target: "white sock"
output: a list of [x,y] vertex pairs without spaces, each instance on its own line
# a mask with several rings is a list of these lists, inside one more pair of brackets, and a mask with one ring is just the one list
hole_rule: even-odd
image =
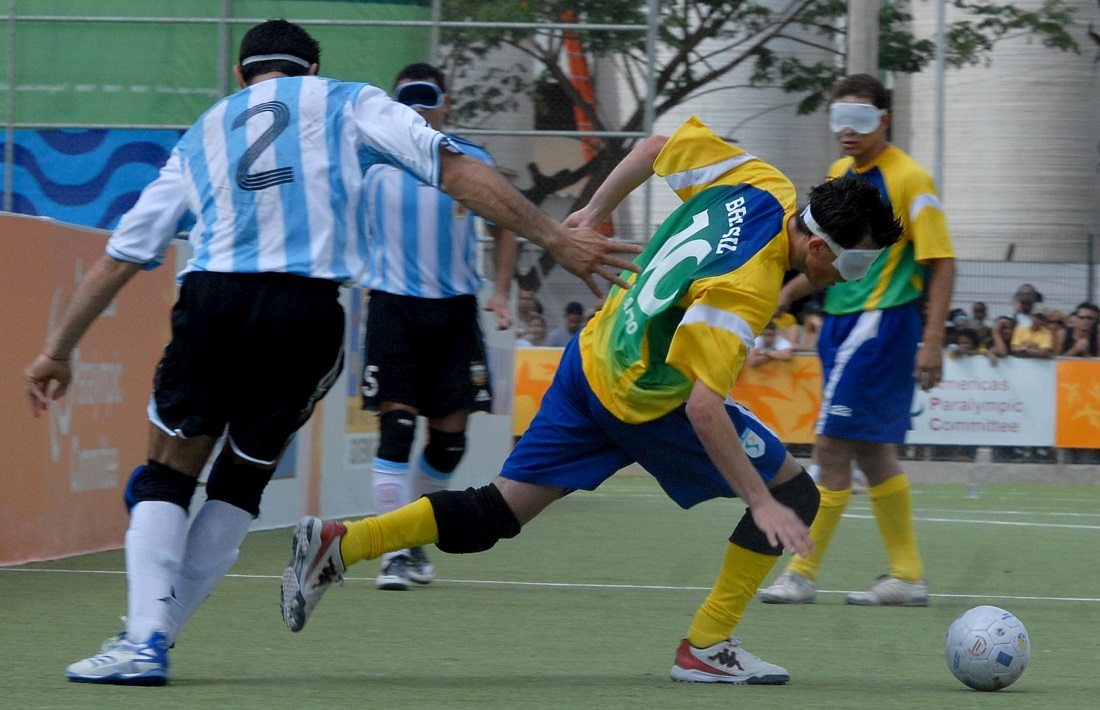
[[176,604],[169,607],[168,615],[170,623],[167,633],[170,643],[174,643],[181,629],[232,567],[239,555],[239,548],[249,530],[253,517],[249,512],[221,500],[207,500],[191,524],[176,590]]
[[437,470],[429,464],[422,453],[417,460],[414,479],[415,498],[432,493],[447,490],[454,472],[443,473]]
[[140,501],[131,510],[129,527],[125,536],[125,553],[128,587],[127,638],[135,642],[145,641],[155,631],[168,631],[168,609],[175,605],[174,592],[179,580],[179,572],[184,550],[187,525],[187,512],[177,504],[163,501]]
[[[375,511],[379,515],[393,511],[412,502],[410,480],[410,467],[407,462],[401,463],[375,458],[371,467],[371,487]],[[408,553],[405,549],[383,554],[383,560],[387,560],[394,556]]]

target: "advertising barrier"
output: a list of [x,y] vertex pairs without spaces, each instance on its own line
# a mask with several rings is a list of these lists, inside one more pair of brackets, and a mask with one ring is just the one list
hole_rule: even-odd
[[0,325],[5,342],[0,353],[0,405],[9,417],[0,431],[0,445],[4,458],[4,495],[0,505],[0,564],[57,557],[120,546],[127,522],[121,491],[133,467],[145,460],[148,424],[146,410],[155,365],[170,335],[168,316],[175,294],[174,273],[166,267],[138,274],[89,331],[72,356],[74,379],[67,394],[38,419],[32,416],[24,394],[22,369],[40,352],[48,330],[53,327],[88,267],[103,254],[107,233],[35,218],[4,214],[0,218]]
[[759,366],[743,368],[731,392],[733,398],[748,408],[762,421],[775,431],[786,444],[811,444],[815,438],[814,428],[820,407],[822,374],[820,361],[816,356],[796,355],[789,361],[769,361]]
[[[912,428],[907,437],[907,444],[1100,448],[1100,359],[1051,360],[1004,358],[994,365],[982,355],[963,359],[944,358],[944,381],[928,393],[913,387]],[[815,354],[796,354],[789,362],[771,361],[759,367],[744,367],[730,394],[770,426],[786,444],[812,444],[822,389],[820,362]],[[516,348],[513,429],[517,437],[526,429],[555,373],[561,348]]]
[[[7,341],[0,351],[0,402],[9,416],[0,436],[5,466],[5,494],[0,502],[0,566],[121,548],[128,521],[121,494],[132,469],[145,460],[149,424],[146,412],[155,367],[170,336],[169,314],[176,295],[175,270],[186,262],[187,244],[179,241],[161,268],[138,274],[90,329],[72,356],[74,379],[67,394],[36,419],[25,400],[22,370],[41,350],[45,337],[91,264],[102,255],[108,233],[33,217],[0,213],[0,325]],[[261,513],[251,530],[289,526],[305,513],[334,517],[356,517],[373,512],[368,471],[377,445],[377,419],[359,410],[359,351],[362,341],[362,291],[349,288],[342,299],[347,313],[347,366],[329,395],[320,402],[310,423],[296,434],[264,496]],[[494,330],[489,313],[482,315],[494,392],[494,412],[471,417],[468,433],[470,445],[451,483],[456,488],[484,485],[495,476],[511,448],[512,333]],[[193,501],[191,514],[202,507]]]
[[1100,448],[1100,360],[1061,360],[1056,363],[1056,414],[1055,445],[1059,447],[1076,448]]
[[1004,446],[1052,446],[1055,438],[1055,361],[1049,360],[1003,358],[994,367],[986,357],[976,356],[963,359],[945,359],[943,380],[937,387],[927,392],[915,390],[912,410],[912,427],[906,443]]

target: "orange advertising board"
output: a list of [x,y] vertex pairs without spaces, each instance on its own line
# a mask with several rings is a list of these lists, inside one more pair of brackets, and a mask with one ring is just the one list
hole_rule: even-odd
[[1056,383],[1057,387],[1055,416],[1055,446],[1073,448],[1100,448],[1100,360],[1072,360],[1057,360]]
[[[1025,406],[1016,408],[1045,407],[1055,412],[1053,425],[1037,445],[1070,448],[1100,448],[1100,359],[1059,359],[1052,361],[1019,360],[1014,369],[1004,365],[991,371],[1004,380],[998,389],[1022,388],[1027,391]],[[818,356],[811,354],[797,354],[788,362],[772,361],[758,367],[744,367],[730,394],[736,401],[749,409],[787,444],[808,444],[814,442],[814,431],[821,399],[822,372]],[[531,421],[556,370],[560,348],[516,349],[514,433],[520,436]],[[970,430],[965,441],[969,445],[1002,445],[989,434]],[[965,402],[970,409],[1005,405],[986,396]],[[1045,373],[1053,379],[1054,386],[1027,390],[1025,385]],[[949,373],[957,380],[967,378],[951,369]],[[983,358],[973,364],[990,368]],[[938,388],[927,395],[944,397]],[[947,361],[949,368],[959,368],[955,361]],[[954,443],[934,440],[930,443]],[[1037,374],[1032,368],[1042,368]]]
[[[785,443],[811,443],[814,438],[814,429],[821,398],[821,368],[819,359],[814,355],[797,355],[788,362],[770,362],[755,368],[744,366],[731,394],[737,401],[748,408],[776,432]],[[524,432],[537,411],[542,399],[555,374],[562,352],[560,348],[517,348],[515,352],[515,397],[513,414],[514,434],[518,436]]]
[[551,348],[536,347],[532,348],[516,348],[514,366],[513,421],[513,435],[520,436],[526,430],[540,406],[542,398],[554,377],[563,352],[562,348]]
[[731,393],[736,401],[746,407],[775,432],[785,444],[811,444],[815,437],[814,428],[820,407],[822,388],[822,371],[819,358],[815,355],[796,355],[788,362],[770,361],[757,367],[743,367]]
[[41,350],[45,337],[90,265],[103,254],[107,233],[36,218],[0,213],[0,329],[6,341],[0,351],[0,404],[8,419],[0,430],[0,448],[4,457],[5,494],[0,502],[0,565],[53,558],[122,546],[127,520],[121,492],[133,467],[145,461],[148,426],[146,411],[155,366],[170,335],[168,315],[175,295],[174,275],[170,266],[138,274],[91,328],[73,354],[74,381],[65,397],[53,403],[47,413],[34,419],[24,395],[22,370]]

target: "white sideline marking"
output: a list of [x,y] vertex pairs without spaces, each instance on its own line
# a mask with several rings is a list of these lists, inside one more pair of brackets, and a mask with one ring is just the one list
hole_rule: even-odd
[[[927,522],[953,523],[1026,527],[1056,528],[1086,530],[1100,530],[1100,525],[1092,525],[1061,523],[1027,522],[1021,521],[989,520],[970,518],[952,518],[918,517],[914,516],[914,521]],[[873,520],[875,516],[855,513],[844,513],[842,518],[863,519]]]
[[[1043,509],[1025,510],[991,510],[987,508],[972,510],[967,510],[955,508],[913,508],[913,514],[922,513],[955,513],[961,515],[971,515],[978,514],[982,515],[1017,516],[1058,517],[1069,517],[1100,518],[1100,510],[1080,512]],[[861,512],[871,511],[871,506],[863,504],[850,504],[846,509]]]
[[[499,580],[453,579],[436,578],[436,582],[465,585],[506,586],[552,588],[595,589],[658,591],[709,591],[712,587],[694,586],[648,585],[556,582],[534,582]],[[1100,603],[1100,597],[1064,597],[986,594],[955,594],[931,593],[931,597],[949,599],[974,599],[1061,602],[1083,602]],[[0,573],[8,572],[73,574],[93,574],[124,575],[122,570],[87,570],[4,568],[0,568]],[[227,574],[227,578],[258,580],[272,580],[281,579],[281,575],[263,575]],[[827,590],[817,589],[818,594],[845,595],[857,590]],[[346,576],[344,580],[374,583],[375,577],[356,577]]]

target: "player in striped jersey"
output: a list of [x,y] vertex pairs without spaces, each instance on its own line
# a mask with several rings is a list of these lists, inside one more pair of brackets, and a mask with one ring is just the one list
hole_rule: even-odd
[[[365,172],[362,212],[368,237],[367,271],[363,284],[370,292],[366,318],[362,388],[363,408],[380,415],[380,439],[371,467],[371,489],[376,513],[390,512],[425,494],[445,489],[464,454],[469,413],[491,411],[492,399],[477,299],[482,282],[479,272],[478,217],[441,191],[394,166],[378,161]],[[400,70],[395,81],[395,99],[417,111],[435,130],[443,130],[450,101],[442,71],[427,63],[414,63]],[[486,304],[500,330],[510,327],[509,291],[516,260],[515,235],[491,223],[487,228],[495,242],[493,291]],[[376,581],[379,589],[406,590],[411,583],[430,584],[435,570],[421,547],[387,553]],[[447,136],[459,149],[493,167],[493,160],[485,149],[454,136]],[[409,465],[419,415],[427,418],[427,441],[423,452]]]
[[808,529],[818,506],[818,492],[809,476],[763,423],[727,397],[751,344],[776,311],[784,272],[794,267],[819,286],[861,278],[882,249],[900,238],[900,227],[872,184],[861,178],[840,178],[812,189],[807,207],[797,210],[793,184],[774,167],[719,138],[694,117],[668,138],[654,136],[636,147],[597,190],[588,206],[566,220],[566,224],[599,225],[625,196],[656,172],[664,177],[685,203],[666,220],[636,262],[641,272],[630,276],[630,289],[613,288],[604,306],[566,349],[539,411],[494,481],[478,490],[436,492],[386,515],[344,523],[304,517],[295,532],[295,554],[283,578],[283,619],[293,632],[301,629],[322,595],[352,563],[413,545],[433,543],[447,553],[487,551],[501,538],[510,538],[551,503],[575,489],[593,490],[622,467],[637,461],[654,476],[671,499],[685,509],[712,498],[740,496],[749,506],[730,537],[718,579],[677,650],[671,676],[678,681],[766,684],[787,683],[788,671],[748,653],[732,635],[754,593],[786,547],[804,556],[812,550]]
[[[768,603],[809,603],[815,599],[815,584],[825,552],[852,493],[852,462],[863,471],[870,485],[868,494],[886,549],[890,569],[867,590],[848,594],[847,604],[925,606],[930,595],[912,524],[910,483],[899,465],[896,449],[910,427],[910,410],[915,382],[928,391],[941,381],[944,328],[955,279],[954,253],[943,210],[931,177],[913,159],[887,141],[889,95],[880,80],[868,75],[853,75],[842,80],[833,91],[829,123],[846,155],[831,166],[828,176],[859,175],[873,182],[898,215],[906,236],[883,253],[861,282],[832,285],[826,293],[824,322],[818,344],[823,368],[824,390],[812,456],[820,467],[821,509],[812,529],[816,550],[809,558],[792,560],[785,572],[760,595]],[[798,276],[784,287],[781,309],[814,289]],[[922,292],[927,294],[923,329],[918,305]]]
[[[106,251],[85,276],[41,353],[25,370],[26,388],[35,415],[64,393],[73,376],[68,359],[87,328],[138,270],[157,267],[173,239],[180,216],[189,211],[197,220],[189,236],[194,254],[181,275],[180,297],[173,311],[171,339],[158,366],[148,411],[151,422],[148,461],[133,472],[124,492],[131,519],[126,537],[129,601],[125,632],[106,643],[99,654],[68,666],[67,677],[74,681],[162,685],[168,681],[167,652],[185,622],[233,564],[274,469],[290,439],[333,383],[342,364],[344,320],[338,287],[359,277],[366,245],[356,225],[362,179],[358,150],[365,146],[475,210],[541,244],[598,292],[592,275],[629,264],[613,254],[638,249],[618,245],[590,230],[569,230],[539,211],[493,170],[461,152],[411,110],[371,85],[318,78],[319,45],[304,29],[281,19],[250,28],[242,40],[236,74],[242,90],[214,104],[181,138],[164,167],[112,233]],[[189,526],[188,509],[200,473],[222,434],[228,435],[206,483],[207,501]]]

